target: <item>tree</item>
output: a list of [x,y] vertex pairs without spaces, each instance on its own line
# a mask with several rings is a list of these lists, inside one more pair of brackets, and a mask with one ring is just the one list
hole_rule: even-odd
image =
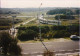
[[60,14],[66,14],[66,10],[68,13],[68,10],[71,14],[72,16],[73,14],[72,10],[64,8],[65,9],[56,9],[50,10],[46,13],[49,15]]
[[10,35],[9,33],[5,32],[0,32],[0,48],[1,46],[3,51],[1,52],[5,55],[18,55],[16,56],[21,55],[21,49],[19,45],[17,45],[17,41],[18,43],[17,39],[13,39]]
[[65,30],[57,30],[59,31],[54,31],[54,33],[53,37],[56,38],[60,38],[69,37],[70,35],[70,33]]
[[19,30],[19,33],[17,38],[20,40],[24,41],[29,40],[33,40],[35,36],[36,38],[38,35],[38,33],[37,32],[30,29],[28,29],[24,31],[23,30]]
[[55,18],[57,21],[59,18],[59,16],[60,16],[60,19],[68,19],[66,20],[71,19],[75,19],[75,17],[74,16],[63,14],[65,15],[60,15],[56,15]]
[[50,30],[48,26],[41,26],[41,33],[46,33],[50,31],[48,30]]
[[26,28],[29,29],[30,29],[34,31],[39,32],[39,27],[35,26],[30,26]]

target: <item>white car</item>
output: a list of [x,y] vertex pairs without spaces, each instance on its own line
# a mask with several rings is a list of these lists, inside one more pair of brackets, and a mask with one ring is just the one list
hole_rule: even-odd
[[80,38],[80,37],[79,37],[76,35],[72,35],[69,37],[73,40],[79,40]]

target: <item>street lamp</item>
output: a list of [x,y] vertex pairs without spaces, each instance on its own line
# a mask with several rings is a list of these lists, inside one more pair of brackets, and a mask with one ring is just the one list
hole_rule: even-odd
[[40,21],[39,16],[40,18],[40,8],[42,4],[41,2],[41,5],[39,7],[39,12],[38,16],[39,24],[39,32],[40,36],[39,36],[41,41],[42,41],[41,34],[41,30]]
[[41,30],[40,21],[39,17],[40,19],[40,8],[42,4],[42,2],[39,7],[39,12],[38,16],[39,24],[39,34],[40,36],[39,37],[41,42],[47,51],[48,51],[47,47],[45,45],[42,40],[41,35]]

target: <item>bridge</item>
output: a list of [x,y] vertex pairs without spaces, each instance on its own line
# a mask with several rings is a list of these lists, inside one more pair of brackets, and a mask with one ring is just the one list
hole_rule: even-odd
[[43,15],[40,15],[38,18],[39,22],[43,24],[47,24],[56,25],[61,25],[61,21],[59,20],[49,20],[45,19]]

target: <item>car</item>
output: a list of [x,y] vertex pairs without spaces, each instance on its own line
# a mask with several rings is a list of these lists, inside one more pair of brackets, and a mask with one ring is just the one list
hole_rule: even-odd
[[80,37],[79,37],[76,35],[71,35],[70,38],[72,40],[79,40],[80,38]]
[[80,37],[79,37],[76,35],[71,35],[70,38],[72,40],[79,40],[80,38]]

